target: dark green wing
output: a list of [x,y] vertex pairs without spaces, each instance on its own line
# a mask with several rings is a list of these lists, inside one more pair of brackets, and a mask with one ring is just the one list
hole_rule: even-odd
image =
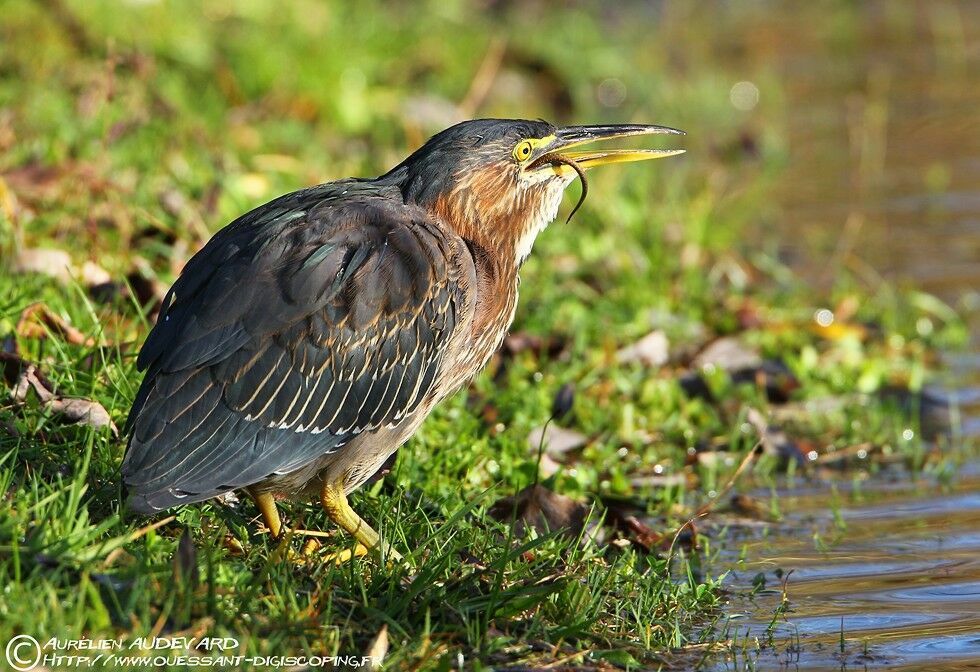
[[148,369],[129,418],[130,439],[122,470],[133,509],[151,511],[200,500],[296,469],[326,453],[333,452],[362,432],[397,423],[415,410],[431,390],[448,341],[457,324],[462,304],[452,246],[421,210],[404,204],[398,193],[356,182],[341,182],[310,189],[277,199],[223,229],[190,261],[164,301],[164,307],[139,356],[138,366]]

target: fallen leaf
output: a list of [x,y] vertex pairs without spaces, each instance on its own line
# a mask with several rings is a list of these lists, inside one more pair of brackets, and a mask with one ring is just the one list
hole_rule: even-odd
[[703,369],[707,367],[716,367],[726,371],[731,371],[756,368],[762,365],[763,361],[758,352],[745,344],[739,339],[735,337],[721,337],[708,344],[693,360],[692,366],[697,369]]
[[114,434],[118,433],[107,411],[100,403],[88,399],[73,397],[54,397],[44,404],[53,413],[61,415],[66,420],[72,423],[90,426],[95,428],[110,427]]
[[161,306],[168,288],[158,279],[149,263],[143,257],[135,257],[134,262],[134,270],[129,273],[126,278],[138,303],[142,307],[150,309],[151,317],[155,318]]
[[529,527],[541,534],[561,530],[570,536],[577,536],[583,529],[587,512],[587,508],[582,504],[566,496],[556,493],[542,485],[533,485],[525,488],[516,495],[503,498],[490,507],[490,515],[501,522],[513,522],[516,535],[523,535]]
[[540,476],[544,479],[548,478],[559,472],[563,466],[562,463],[554,460],[548,453],[542,454],[538,463],[538,468]]
[[570,451],[583,447],[588,443],[588,437],[578,432],[549,423],[546,427],[539,427],[532,429],[528,436],[528,444],[531,450],[536,453],[542,443],[547,454],[554,458],[559,458]]
[[14,401],[21,404],[25,403],[31,390],[38,398],[42,407],[60,419],[72,424],[86,425],[95,428],[109,427],[113,434],[118,436],[118,431],[105,408],[97,401],[76,397],[64,397],[55,393],[52,384],[43,377],[35,365],[22,360],[15,362],[11,360],[12,356],[6,353],[0,353],[0,361],[4,362],[4,374],[6,378],[9,368],[20,368],[18,378],[14,384],[11,396]]
[[91,287],[111,282],[112,278],[108,271],[107,271],[97,264],[88,260],[83,263],[80,272],[80,278],[83,284],[87,287]]
[[5,348],[0,353],[0,372],[6,384],[12,388],[16,386],[21,378],[23,371],[28,367],[29,363],[18,355],[15,348],[9,349]]
[[14,192],[23,203],[35,204],[46,201],[51,201],[63,196],[77,164],[64,163],[56,167],[46,166],[37,162],[33,162],[8,171],[4,174],[4,178],[10,190]]
[[135,303],[148,312],[147,316],[151,323],[155,320],[167,291],[167,287],[157,279],[156,275],[148,262],[144,258],[136,256],[134,260],[133,268],[126,276],[124,280],[117,280],[93,274],[92,279],[105,279],[105,282],[87,283],[87,288],[90,296],[99,303],[110,303],[131,297],[135,299]]
[[377,670],[381,668],[383,660],[387,654],[389,646],[388,629],[388,625],[384,623],[365,651],[364,657],[368,659],[368,669]]
[[53,385],[44,378],[33,364],[17,357],[17,361],[13,362],[14,367],[18,367],[17,379],[13,382],[11,396],[13,400],[19,403],[25,402],[31,389],[35,391],[42,403],[49,401],[53,396]]
[[71,344],[91,347],[95,345],[94,339],[87,337],[77,329],[68,324],[65,320],[55,313],[45,303],[39,302],[30,305],[23,310],[18,321],[16,329],[18,335],[25,338],[46,338],[49,332],[56,334]]
[[656,330],[646,335],[638,341],[619,350],[616,355],[616,360],[621,363],[636,363],[651,367],[660,367],[666,364],[670,358],[668,337],[662,331]]
[[665,534],[657,531],[638,517],[635,513],[621,507],[608,505],[605,519],[606,523],[623,533],[627,539],[648,552],[653,550],[664,542]]
[[63,283],[69,282],[72,278],[72,264],[70,255],[63,250],[55,249],[38,248],[36,249],[24,249],[17,253],[13,261],[12,270],[16,273],[35,273],[52,277]]
[[659,531],[648,522],[649,518],[645,514],[633,501],[606,497],[602,501],[606,508],[605,523],[620,532],[628,542],[647,552],[666,551],[673,547],[693,548],[697,542],[697,533],[692,521],[678,528]]
[[739,328],[743,330],[754,329],[764,326],[765,321],[761,314],[761,309],[759,305],[750,299],[747,299],[740,303],[734,312]]

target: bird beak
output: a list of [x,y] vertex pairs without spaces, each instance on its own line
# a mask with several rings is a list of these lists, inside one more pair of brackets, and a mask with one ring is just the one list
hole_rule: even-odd
[[555,140],[544,148],[542,156],[534,162],[535,166],[551,165],[556,170],[565,160],[573,162],[582,169],[588,169],[600,165],[648,160],[672,156],[684,153],[683,149],[621,149],[568,151],[569,149],[590,143],[641,135],[661,134],[684,135],[683,131],[663,126],[632,124],[613,125],[570,126],[558,129],[555,134]]

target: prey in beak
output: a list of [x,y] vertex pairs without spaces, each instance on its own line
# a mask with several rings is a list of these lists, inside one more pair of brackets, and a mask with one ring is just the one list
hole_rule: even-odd
[[584,171],[601,165],[642,161],[668,157],[685,153],[684,149],[596,149],[569,151],[574,148],[593,143],[634,136],[660,134],[685,135],[684,131],[664,126],[637,124],[603,125],[571,126],[558,129],[548,142],[541,142],[537,149],[539,156],[530,163],[529,170],[551,170],[560,174],[567,170],[575,171],[582,184],[582,194],[565,223],[570,220],[584,202],[588,193],[588,184]]

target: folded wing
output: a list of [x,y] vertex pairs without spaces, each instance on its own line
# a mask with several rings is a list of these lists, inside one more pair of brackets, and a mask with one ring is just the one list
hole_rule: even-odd
[[134,510],[151,511],[200,500],[299,468],[324,454],[338,450],[360,433],[398,423],[414,412],[432,390],[448,342],[460,320],[464,302],[458,294],[460,267],[451,244],[422,212],[383,192],[343,182],[289,195],[248,214],[217,234],[189,263],[167,297],[157,323],[139,355],[138,366],[148,369],[129,419],[130,439],[122,471]]

